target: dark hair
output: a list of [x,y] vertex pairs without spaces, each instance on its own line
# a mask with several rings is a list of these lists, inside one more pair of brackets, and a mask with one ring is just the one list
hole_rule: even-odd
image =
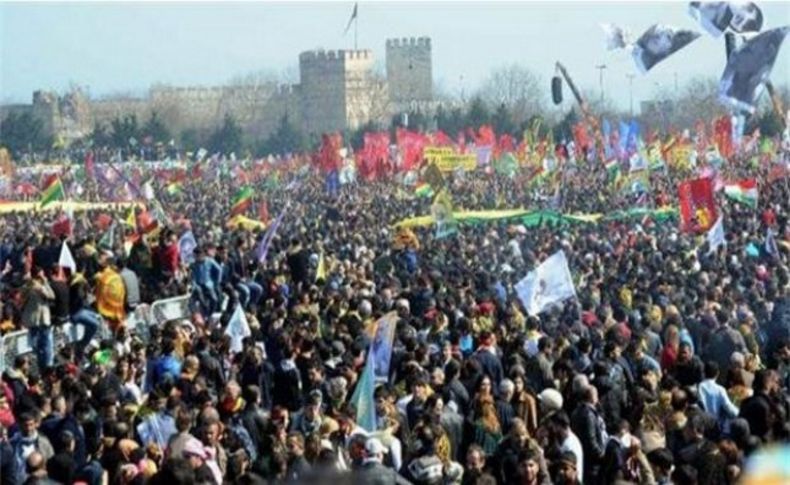
[[691,485],[696,485],[698,482],[698,474],[696,469],[689,465],[682,465],[675,468],[671,476],[672,482],[675,483],[681,483]]
[[674,458],[672,454],[668,449],[664,448],[660,448],[652,451],[647,454],[647,458],[651,464],[661,469],[666,470],[670,469],[674,463]]
[[545,336],[539,339],[538,344],[538,350],[541,351],[551,347],[552,342],[550,338]]
[[718,364],[714,361],[709,360],[705,364],[704,372],[706,379],[714,379],[718,376],[719,372],[719,368]]

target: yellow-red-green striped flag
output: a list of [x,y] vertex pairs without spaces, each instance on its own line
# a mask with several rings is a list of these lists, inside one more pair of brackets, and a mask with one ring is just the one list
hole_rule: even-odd
[[53,177],[47,181],[47,185],[42,192],[40,203],[41,208],[45,207],[51,203],[65,198],[65,191],[62,182],[59,177]]

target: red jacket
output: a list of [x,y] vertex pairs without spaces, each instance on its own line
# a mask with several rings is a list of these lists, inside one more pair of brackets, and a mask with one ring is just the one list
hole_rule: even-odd
[[180,259],[178,245],[176,244],[167,244],[167,245],[159,247],[158,254],[158,260],[163,272],[171,273],[175,273],[179,266]]

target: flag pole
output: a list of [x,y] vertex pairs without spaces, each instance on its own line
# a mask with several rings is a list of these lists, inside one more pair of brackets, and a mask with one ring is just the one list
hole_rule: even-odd
[[358,13],[357,4],[355,4],[355,11],[354,28],[355,26],[354,35],[354,50],[358,50],[358,42],[357,44],[358,36]]

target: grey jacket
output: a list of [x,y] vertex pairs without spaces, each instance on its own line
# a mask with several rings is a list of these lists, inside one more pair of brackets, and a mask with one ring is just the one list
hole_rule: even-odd
[[51,287],[47,281],[41,281],[34,279],[27,283],[23,291],[23,303],[21,315],[21,326],[24,328],[29,328],[41,326],[50,326],[51,320],[49,302],[55,300],[55,295]]

